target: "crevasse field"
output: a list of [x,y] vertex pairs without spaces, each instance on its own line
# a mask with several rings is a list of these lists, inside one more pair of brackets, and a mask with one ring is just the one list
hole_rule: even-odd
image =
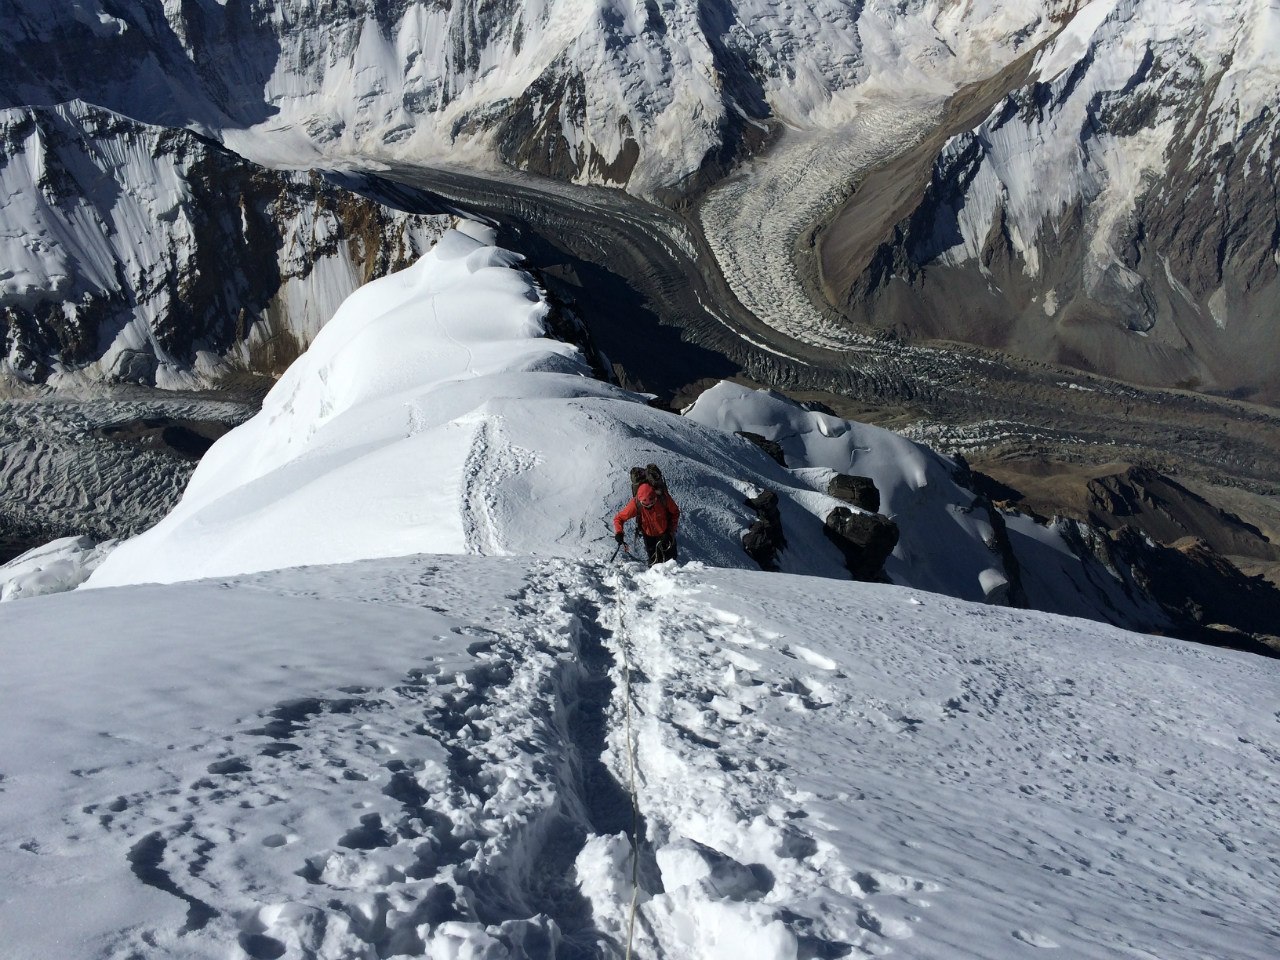
[[[976,604],[995,574],[982,527],[932,453],[898,438],[722,384],[679,419],[592,378],[576,348],[544,337],[542,293],[482,228],[464,224],[410,269],[357,291],[273,391],[258,417],[218,441],[170,518],[112,551],[70,544],[4,567],[0,623],[0,956],[20,958],[576,958],[632,955],[649,958],[1021,957],[1045,948],[1084,958],[1272,958],[1280,954],[1280,681],[1274,661],[1119,631],[1093,622]],[[820,529],[826,477],[840,467],[874,476],[904,535],[888,569],[897,586],[848,583]],[[626,497],[626,466],[661,462],[682,507],[682,562],[645,571],[614,553],[605,521]],[[765,485],[779,492],[790,544],[778,575],[754,571],[737,543],[748,517],[740,499]],[[799,470],[785,470],[730,432],[750,424],[778,435]]]

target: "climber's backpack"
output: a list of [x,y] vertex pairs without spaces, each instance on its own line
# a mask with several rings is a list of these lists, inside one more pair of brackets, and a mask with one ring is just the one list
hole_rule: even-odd
[[630,472],[631,487],[633,498],[637,493],[640,485],[647,483],[654,489],[655,493],[663,495],[667,494],[667,486],[660,468],[655,464],[650,463],[645,467],[631,467]]

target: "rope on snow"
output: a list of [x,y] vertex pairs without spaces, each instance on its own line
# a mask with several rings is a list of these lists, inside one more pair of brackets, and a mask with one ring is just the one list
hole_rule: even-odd
[[640,824],[631,714],[630,666],[628,657],[621,585],[622,573],[620,569],[614,574],[614,596],[618,643],[622,655],[624,684],[623,689],[626,745],[628,764],[628,790],[632,814],[631,849],[631,873],[632,891],[627,928],[626,960],[631,960],[633,947],[634,929],[638,906],[639,874],[639,862],[638,851]]

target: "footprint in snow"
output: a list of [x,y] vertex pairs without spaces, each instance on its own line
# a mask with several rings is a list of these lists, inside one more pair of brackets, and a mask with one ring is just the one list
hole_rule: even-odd
[[1056,942],[1043,934],[1019,929],[1012,932],[1013,938],[1034,947],[1050,949],[1057,949],[1060,945]]
[[835,701],[834,692],[826,685],[813,677],[807,677],[797,681],[798,686],[804,691],[804,695],[818,705],[823,706],[832,705]]
[[715,628],[711,631],[711,635],[740,647],[758,650],[766,649],[766,645],[747,634],[735,631],[727,631],[719,628]]
[[721,610],[712,608],[709,612],[711,616],[721,624],[732,626],[736,626],[743,623],[743,617],[738,614],[728,611]]
[[935,893],[942,891],[941,885],[931,881],[920,880],[906,875],[877,871],[864,871],[854,875],[854,880],[867,895],[879,893],[899,894],[924,892]]
[[859,926],[871,933],[888,939],[897,940],[907,939],[913,936],[912,927],[906,921],[891,917],[882,915],[870,907],[866,907],[860,911],[857,920]]
[[717,694],[713,696],[709,705],[722,720],[730,722],[739,722],[745,714],[751,712],[749,708],[736,701]]

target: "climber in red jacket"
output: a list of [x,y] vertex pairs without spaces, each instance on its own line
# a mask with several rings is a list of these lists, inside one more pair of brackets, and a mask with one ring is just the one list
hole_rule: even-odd
[[649,565],[677,559],[676,535],[680,511],[668,491],[657,491],[649,483],[641,483],[635,495],[613,518],[616,541],[621,544],[625,543],[624,526],[628,520],[636,518],[647,550]]

